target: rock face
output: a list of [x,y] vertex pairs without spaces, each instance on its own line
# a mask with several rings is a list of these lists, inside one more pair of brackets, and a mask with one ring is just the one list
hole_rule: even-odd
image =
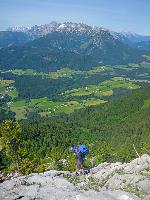
[[150,200],[150,156],[144,155],[141,157],[136,159],[131,162],[126,164],[118,163],[103,163],[92,169],[91,170],[90,174],[86,175],[76,176],[73,173],[60,171],[51,170],[44,173],[35,174],[31,174],[27,176],[12,177],[10,180],[7,180],[0,184],[0,200],[7,200],[5,199],[14,200],[20,199],[25,200],[77,200],[139,200],[143,199],[146,200]]

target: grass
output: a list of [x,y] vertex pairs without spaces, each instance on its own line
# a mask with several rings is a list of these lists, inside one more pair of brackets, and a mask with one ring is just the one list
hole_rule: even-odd
[[71,183],[76,186],[77,184],[81,182],[80,177],[78,176],[65,175],[65,178]]
[[25,108],[26,104],[25,100],[19,100],[17,101],[16,101],[10,104],[10,106],[9,106],[11,111],[16,113],[15,118],[17,119],[15,120],[25,119],[26,118],[25,114],[26,116],[26,106]]
[[22,70],[24,69],[15,69],[13,70],[4,71],[1,73],[11,73],[17,75],[44,75],[44,73],[42,72],[37,72],[36,70],[30,69]]
[[25,100],[20,100],[13,102],[11,105],[11,107],[20,107],[25,106]]
[[57,107],[57,106],[61,105],[61,102],[55,102],[49,101],[47,97],[43,97],[45,98],[33,99],[32,98],[28,105],[28,107],[30,111],[34,111],[39,112],[41,110],[51,111]]
[[150,98],[145,100],[144,99],[144,103],[143,107],[150,107]]
[[148,178],[149,180],[150,178],[150,167],[147,168],[142,171],[141,170],[141,175],[142,175]]
[[75,75],[80,75],[78,74],[85,76],[92,75],[97,73],[101,73],[105,71],[109,71],[113,69],[110,67],[100,66],[96,66],[98,67],[93,67],[91,70],[85,71],[76,70],[76,71],[69,68],[63,68],[54,72],[50,72],[48,75],[49,78],[56,79],[63,77],[68,77],[72,78]]
[[143,55],[144,58],[148,61],[150,61],[150,56],[146,55]]
[[18,93],[15,87],[11,85],[14,83],[14,80],[2,80],[4,79],[0,80],[0,93],[5,96],[6,94],[13,98],[17,97],[18,95]]
[[14,89],[8,92],[8,95],[13,98],[16,98],[18,95],[18,93],[15,87]]
[[85,96],[89,95],[98,96],[111,96],[113,93],[113,89],[120,88],[131,89],[135,89],[139,88],[139,85],[135,84],[129,79],[121,77],[115,77],[110,80],[107,80],[97,85],[88,85],[88,86],[66,91],[65,94],[67,97],[70,96]]
[[[77,101],[61,102],[56,102],[48,101],[44,103],[43,101],[42,103],[37,105],[36,111],[42,116],[51,115],[61,113],[65,113],[69,114],[75,111],[75,110],[83,108],[89,106],[97,105],[102,103],[106,103],[105,102],[104,100],[96,99],[87,99],[87,100],[79,102]],[[42,109],[44,111],[39,111]]]
[[92,106],[100,104],[107,102],[106,101],[99,99],[89,99],[84,102],[83,101],[83,105],[86,107],[87,106]]
[[[134,89],[139,88],[139,85],[134,81],[138,80],[132,80],[125,78],[116,76],[116,70],[120,69],[129,70],[133,70],[137,68],[146,66],[148,68],[150,64],[145,62],[139,65],[137,64],[119,65],[111,67],[107,66],[100,66],[94,67],[87,71],[79,71],[81,70],[76,71],[69,68],[63,68],[54,72],[47,73],[42,72],[38,72],[32,69],[22,70],[23,69],[9,70],[4,72],[12,73],[18,75],[29,75],[33,76],[38,75],[44,75],[45,78],[50,78],[57,79],[63,77],[72,78],[79,75],[86,77],[98,73],[102,73],[106,74],[109,70],[109,74],[113,73],[114,78],[101,82],[96,85],[87,85],[86,87],[82,87],[70,90],[68,90],[62,94],[64,98],[69,97],[77,99],[76,97],[82,97],[87,100],[61,102],[57,102],[49,101],[47,97],[34,99],[31,99],[28,103],[24,100],[20,100],[14,101],[18,94],[17,89],[13,86],[14,80],[0,80],[0,91],[3,96],[7,94],[12,97],[12,101],[15,102],[10,102],[9,106],[12,111],[16,113],[16,119],[25,118],[26,112],[33,112],[38,113],[42,116],[48,115],[52,115],[62,113],[71,113],[78,109],[84,108],[88,106],[92,106],[100,104],[107,102],[99,98],[113,95],[113,89],[121,88],[130,89]],[[144,105],[149,107],[149,100],[145,100]],[[148,76],[148,72],[145,72],[144,76]],[[139,80],[142,82],[144,80]]]
[[41,112],[40,113],[41,116],[50,115],[61,113],[69,113],[67,114],[74,112],[74,110],[79,109],[83,107],[79,102],[75,101],[72,101],[68,102],[50,102],[48,109],[47,107],[45,107],[45,111]]
[[4,85],[0,84],[0,93],[4,93],[5,92],[5,88]]
[[16,113],[15,117],[16,119],[17,120],[26,119],[25,113],[26,115],[26,110],[24,106],[20,106],[18,107],[10,107],[10,109],[11,111]]
[[94,95],[98,97],[105,96],[109,96],[113,95],[113,90],[109,90],[105,91],[101,91],[100,93],[94,94]]
[[57,102],[49,101],[47,97],[43,97],[45,98],[33,99],[31,99],[28,103],[24,100],[20,100],[13,102],[9,105],[11,111],[15,112],[16,114],[16,120],[24,119],[27,117],[25,116],[27,112],[34,112],[39,114],[42,116],[53,115],[61,113],[65,113],[69,114],[75,111],[75,110],[83,108],[88,106],[92,106],[100,104],[107,102],[106,101],[98,99],[94,99],[94,98],[78,102],[78,101],[59,102]]
[[132,68],[139,68],[141,66],[139,64],[133,63],[129,63],[128,66]]
[[15,82],[13,81],[15,80],[2,80],[4,79],[0,80],[0,84],[1,84],[5,86],[7,86]]
[[87,96],[91,94],[91,92],[90,91],[86,91],[83,87],[83,89],[81,89],[78,91],[73,93],[71,96]]
[[141,63],[141,65],[142,67],[150,69],[150,63],[146,62],[145,62]]
[[114,70],[119,69],[127,71],[132,71],[133,69],[127,65],[117,65],[112,67],[114,68],[112,69],[116,69]]
[[74,73],[76,71],[69,68],[63,68],[59,70],[58,70],[55,72],[50,72],[48,75],[48,77],[53,79],[57,79],[61,77],[71,77]]
[[145,198],[144,197],[146,194],[144,191],[133,185],[130,184],[126,186],[123,190],[127,192],[133,193],[137,196],[141,198]]

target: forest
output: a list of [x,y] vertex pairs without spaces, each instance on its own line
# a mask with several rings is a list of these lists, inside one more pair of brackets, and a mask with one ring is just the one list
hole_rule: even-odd
[[71,146],[83,143],[87,145],[90,151],[87,157],[85,164],[86,166],[90,167],[102,162],[117,162],[115,161],[125,162],[129,161],[137,156],[135,150],[141,155],[144,153],[150,153],[150,88],[148,85],[147,87],[134,90],[128,94],[123,95],[111,101],[104,105],[91,106],[84,109],[80,109],[69,115],[63,113],[58,116],[46,117],[41,117],[36,114],[29,113],[28,119],[17,122],[13,120],[7,120],[2,123],[0,129],[1,143],[3,147],[0,152],[0,156],[1,164],[0,169],[9,172],[16,169],[16,161],[17,161],[20,172],[24,174],[27,174],[31,172],[39,172],[50,169],[67,170],[73,171],[75,168],[75,157],[68,153]]

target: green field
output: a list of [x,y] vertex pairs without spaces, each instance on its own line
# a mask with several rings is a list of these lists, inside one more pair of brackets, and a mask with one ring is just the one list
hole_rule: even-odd
[[21,107],[10,107],[11,111],[16,113],[15,117],[16,119],[17,120],[26,119],[26,110],[24,106],[19,106]]
[[113,93],[113,89],[120,88],[131,89],[135,89],[139,88],[139,85],[133,83],[130,79],[119,77],[115,77],[110,80],[107,80],[97,85],[90,85],[86,87],[79,88],[71,90],[67,90],[65,93],[66,96],[82,96],[93,95],[98,97],[101,96],[111,96]]
[[150,99],[146,99],[145,101],[144,99],[144,103],[143,107],[150,107]]
[[25,100],[20,100],[18,101],[12,102],[9,106],[11,111],[16,113],[16,117],[15,115],[16,120],[25,119],[26,117],[25,118],[26,110],[25,108],[26,104]]
[[13,90],[8,91],[8,93],[7,93],[10,97],[15,98],[18,96],[18,92],[17,92],[16,88],[11,89]]
[[146,68],[150,69],[150,63],[143,62],[142,64],[141,62],[141,67],[142,65],[145,69]]
[[76,71],[69,68],[63,68],[59,70],[58,70],[55,72],[51,72],[46,76],[53,79],[57,79],[63,77],[69,77],[71,78],[76,75],[81,75],[85,76],[92,75],[98,73],[102,73],[106,71],[110,71],[114,70],[110,67],[102,66],[96,66],[98,67],[93,67],[91,70],[85,71],[76,70]]
[[48,76],[50,78],[55,79],[63,77],[72,77],[72,76],[75,72],[76,71],[69,68],[63,68],[59,70],[56,70],[58,71],[48,73],[47,77]]
[[83,101],[83,105],[86,107],[87,106],[92,106],[104,103],[106,103],[106,101],[100,99],[96,99],[92,98],[93,99],[90,99]]
[[27,112],[34,112],[40,114],[41,116],[52,115],[60,113],[66,113],[68,114],[74,112],[75,110],[83,108],[89,106],[97,105],[103,103],[107,102],[106,101],[98,99],[94,99],[94,98],[78,102],[78,101],[59,102],[57,102],[49,101],[47,97],[44,98],[34,99],[29,100],[31,101],[29,103],[25,102],[25,100],[19,100],[14,102],[9,105],[11,111],[15,112],[16,114],[16,120],[25,119],[26,117]]
[[45,73],[43,72],[37,72],[36,70],[30,69],[22,70],[24,69],[16,69],[14,70],[2,71],[2,73],[11,73],[17,75],[42,75]]
[[127,65],[117,65],[112,67],[114,68],[112,69],[117,70],[119,69],[127,71],[132,71],[133,69]]
[[[11,73],[20,76],[20,75],[41,76],[46,79],[48,78],[53,79],[65,78],[70,78],[74,79],[78,76],[81,78],[90,77],[92,78],[94,74],[100,75],[108,77],[112,76],[113,78],[106,80],[95,85],[86,85],[86,86],[64,91],[59,95],[59,99],[62,95],[62,100],[56,102],[50,101],[47,97],[41,98],[31,99],[27,101],[24,99],[20,99],[20,95],[19,95],[17,90],[14,86],[14,80],[6,80],[0,79],[0,89],[1,99],[8,95],[12,98],[7,102],[6,107],[8,106],[10,110],[16,113],[16,119],[18,120],[26,118],[26,114],[29,112],[40,114],[41,116],[52,115],[60,113],[71,113],[78,109],[80,109],[89,106],[93,106],[99,104],[107,102],[103,100],[104,97],[108,97],[113,95],[115,89],[126,89],[130,90],[139,88],[138,83],[143,82],[150,82],[149,77],[150,79],[149,71],[150,67],[150,63],[145,62],[138,64],[130,63],[127,65],[105,66],[100,66],[94,67],[87,71],[83,71],[75,70],[68,68],[63,68],[54,72],[38,72],[34,70],[30,69],[25,70],[17,69],[15,70],[1,71],[1,73]],[[135,72],[135,78],[130,79],[130,71],[133,71],[133,75]],[[145,105],[149,105],[149,100],[145,101]],[[117,75],[118,69],[121,74]],[[66,100],[71,98],[71,102],[70,100]],[[65,98],[66,102],[63,102]],[[83,99],[85,100],[78,100]]]
[[79,101],[81,102],[76,101],[60,102],[54,102],[50,101],[46,98],[40,99],[32,99],[31,102],[37,102],[36,104],[30,103],[29,102],[29,107],[30,111],[37,111],[35,112],[42,114],[40,115],[51,114],[64,112],[65,113],[70,113],[77,109],[84,108],[82,107],[87,106],[94,105],[104,103],[104,101],[99,99],[88,99],[85,101]]
[[15,89],[13,85],[14,81],[15,80],[5,80],[1,79],[0,82],[0,94],[4,96],[7,94],[8,95],[13,98],[14,98],[18,96],[18,91],[17,93],[16,87]]

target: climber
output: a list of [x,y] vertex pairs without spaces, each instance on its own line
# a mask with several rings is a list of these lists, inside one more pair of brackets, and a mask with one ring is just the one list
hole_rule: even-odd
[[83,164],[85,157],[89,152],[89,151],[86,145],[83,144],[78,146],[74,146],[70,149],[69,153],[74,153],[76,156],[77,161],[76,170],[76,175],[83,174],[84,172]]

